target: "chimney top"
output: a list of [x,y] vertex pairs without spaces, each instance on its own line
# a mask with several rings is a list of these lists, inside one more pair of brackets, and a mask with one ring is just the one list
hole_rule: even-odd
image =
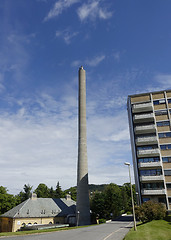
[[34,200],[38,199],[37,198],[37,194],[36,193],[32,193],[31,195],[31,199]]
[[71,195],[70,194],[66,194],[66,198],[65,196],[66,200],[71,200]]

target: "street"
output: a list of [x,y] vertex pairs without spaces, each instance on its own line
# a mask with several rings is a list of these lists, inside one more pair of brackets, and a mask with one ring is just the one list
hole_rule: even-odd
[[133,225],[133,218],[130,216],[123,216],[117,220],[108,223],[92,226],[75,229],[47,233],[37,234],[19,236],[7,237],[0,237],[1,240],[3,239],[10,240],[56,240],[54,239],[61,240],[67,240],[65,239],[74,240],[88,240],[86,239],[95,240],[122,240],[126,234],[130,229]]

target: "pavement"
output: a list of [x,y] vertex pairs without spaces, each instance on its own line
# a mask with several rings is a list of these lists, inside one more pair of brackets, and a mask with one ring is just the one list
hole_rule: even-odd
[[68,240],[66,239],[73,240],[122,240],[129,231],[133,226],[133,217],[131,216],[122,216],[118,219],[104,224],[90,226],[86,227],[73,229],[69,230],[66,230],[55,232],[36,234],[24,235],[20,236],[0,237],[0,240],[4,239],[9,240],[56,240],[54,239],[61,240]]

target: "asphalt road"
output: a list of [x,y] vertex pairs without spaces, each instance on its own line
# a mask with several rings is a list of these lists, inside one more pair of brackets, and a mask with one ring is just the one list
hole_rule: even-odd
[[130,216],[124,216],[119,219],[115,221],[113,221],[109,223],[92,226],[87,227],[83,228],[74,229],[48,233],[36,234],[19,236],[7,237],[0,237],[0,240],[4,239],[9,240],[61,240],[111,240],[122,240],[126,234],[130,229],[133,225],[133,218]]

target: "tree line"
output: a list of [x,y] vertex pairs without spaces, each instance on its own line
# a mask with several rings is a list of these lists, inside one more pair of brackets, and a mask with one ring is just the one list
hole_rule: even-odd
[[[108,184],[96,185],[93,184],[89,185],[90,207],[92,214],[96,217],[108,219],[107,218],[118,216],[121,213],[131,211],[132,202],[131,201],[131,197],[130,184],[126,183],[121,186],[113,183]],[[72,187],[68,189],[63,191],[58,181],[54,190],[53,187],[48,188],[46,184],[40,183],[37,188],[33,192],[33,187],[29,184],[25,184],[22,191],[21,191],[16,195],[9,194],[7,189],[0,185],[0,215],[11,209],[17,205],[21,203],[30,197],[32,192],[36,193],[38,198],[62,198],[66,196],[66,194],[70,194],[72,199],[76,201],[76,193],[77,195],[76,187]],[[133,185],[134,202],[136,202],[135,186]]]

